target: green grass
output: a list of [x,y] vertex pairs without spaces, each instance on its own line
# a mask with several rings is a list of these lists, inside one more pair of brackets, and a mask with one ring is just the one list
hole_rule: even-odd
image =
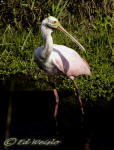
[[[80,41],[85,48],[87,52],[87,54],[82,53],[77,46],[65,36],[61,33],[55,30],[53,34],[54,43],[67,46],[72,48],[78,52],[82,57],[86,59],[89,64],[92,73],[92,77],[84,76],[80,76],[76,78],[76,80],[81,91],[82,98],[86,100],[90,99],[94,101],[98,100],[101,98],[108,101],[112,100],[113,96],[114,96],[112,91],[113,89],[113,80],[112,75],[114,74],[113,67],[113,61],[112,57],[113,51],[112,44],[113,46],[113,26],[112,22],[113,22],[112,18],[108,15],[104,16],[98,13],[94,19],[89,23],[84,16],[80,23],[74,22],[73,26],[66,20],[61,22],[62,24],[67,30],[69,32]],[[37,66],[34,62],[33,57],[34,50],[44,44],[43,42],[39,28],[40,27],[34,28],[31,26],[25,29],[21,24],[19,25],[15,18],[15,24],[17,23],[16,27],[10,23],[5,26],[0,32],[1,37],[0,38],[0,79],[5,81],[7,79],[12,80],[18,74],[22,74],[27,77],[28,75],[27,81],[34,80],[34,84],[30,85],[32,89],[37,88],[43,90],[48,90],[52,88],[48,84],[48,80],[46,75]],[[56,86],[59,91],[66,90],[74,90],[73,84],[70,80],[66,80],[66,78],[62,76],[56,78]],[[51,11],[50,15],[55,14],[58,18],[63,13],[64,13],[60,6],[63,5],[64,7],[65,8],[67,4],[67,0],[64,4],[62,4],[60,0],[57,5],[53,3],[51,6],[52,11]],[[30,9],[36,8],[33,0],[30,6],[29,4]],[[26,84],[23,90],[26,89]],[[23,81],[19,83],[24,84]],[[19,80],[18,78],[14,80]],[[39,22],[37,25],[39,26]]]

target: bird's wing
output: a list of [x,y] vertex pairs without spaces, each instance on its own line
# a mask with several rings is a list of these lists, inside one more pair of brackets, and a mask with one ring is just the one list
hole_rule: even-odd
[[80,56],[77,52],[72,49],[62,45],[57,45],[55,44],[53,45],[54,49],[53,47],[53,52],[51,57],[54,64],[57,68],[69,77],[74,76],[76,76],[84,74],[89,75],[91,74],[89,66],[87,62],[82,58]]

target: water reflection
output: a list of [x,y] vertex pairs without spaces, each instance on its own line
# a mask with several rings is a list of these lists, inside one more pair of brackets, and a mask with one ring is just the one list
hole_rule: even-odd
[[10,96],[12,99],[12,112],[11,123],[9,131],[9,138],[13,137],[19,139],[32,139],[30,140],[38,139],[42,140],[51,139],[55,139],[61,141],[61,144],[56,146],[39,145],[35,146],[31,145],[25,146],[15,145],[11,147],[7,148],[12,150],[39,149],[63,149],[65,148],[81,150],[113,150],[113,142],[111,137],[113,129],[113,122],[112,124],[113,116],[113,107],[112,102],[107,102],[101,101],[105,104],[95,102],[92,108],[87,103],[86,110],[86,114],[84,118],[82,118],[80,108],[78,103],[70,103],[71,97],[74,102],[75,98],[70,92],[69,95],[67,90],[66,92],[67,94],[62,95],[62,92],[60,93],[61,101],[59,105],[58,121],[59,123],[59,135],[56,139],[56,131],[55,122],[53,115],[55,102],[54,99],[53,91],[37,91],[35,92],[18,92],[8,93],[10,92],[4,93],[3,91],[2,95],[5,95],[4,100],[0,105],[2,109],[0,109],[1,113],[2,121],[2,127],[0,127],[0,130],[5,132],[0,136],[1,140],[1,145],[4,149],[3,141],[5,141],[6,127],[5,117],[7,113],[8,101]]

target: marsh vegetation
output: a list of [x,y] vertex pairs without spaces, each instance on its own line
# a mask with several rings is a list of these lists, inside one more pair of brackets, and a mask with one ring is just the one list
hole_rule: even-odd
[[[0,71],[1,89],[7,90],[11,90],[11,82],[13,81],[15,85],[13,90],[31,90],[35,89],[48,90],[52,88],[48,84],[47,76],[37,66],[34,62],[33,57],[33,53],[35,49],[43,44],[40,28],[41,21],[46,17],[50,15],[57,17],[60,21],[63,26],[75,37],[80,41],[87,51],[87,54],[82,53],[74,43],[68,39],[61,33],[55,30],[53,34],[54,43],[61,44],[65,45],[74,49],[84,58],[86,59],[89,64],[92,73],[91,77],[80,76],[76,78],[78,84],[81,90],[81,94],[83,99],[88,100],[88,98],[94,101],[98,100],[100,98],[110,101],[113,96],[112,88],[113,90],[113,80],[112,76],[113,72],[113,61],[114,63],[113,54],[114,56],[113,47],[113,1],[111,0],[108,1],[104,0],[99,1],[93,0],[80,0],[71,1],[65,0],[49,1],[41,0],[43,1],[26,0],[28,1],[22,0],[12,0],[4,1],[1,0],[0,7],[1,7],[0,24],[1,29],[0,32]],[[59,90],[73,90],[73,86],[71,82],[62,76],[56,78],[56,85]]]

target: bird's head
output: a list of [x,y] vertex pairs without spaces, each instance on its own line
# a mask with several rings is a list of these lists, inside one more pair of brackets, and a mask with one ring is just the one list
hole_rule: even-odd
[[54,18],[56,17],[49,16],[47,19],[47,26],[51,28],[55,28],[53,29],[59,28],[57,27],[61,25],[60,24],[58,20],[59,19]]
[[85,48],[77,41],[74,37],[65,30],[58,20],[59,19],[54,18],[56,17],[50,16],[44,20],[43,21],[42,23],[44,24],[49,28],[54,29],[58,29],[71,39],[73,41],[80,47],[80,49],[86,52]]

